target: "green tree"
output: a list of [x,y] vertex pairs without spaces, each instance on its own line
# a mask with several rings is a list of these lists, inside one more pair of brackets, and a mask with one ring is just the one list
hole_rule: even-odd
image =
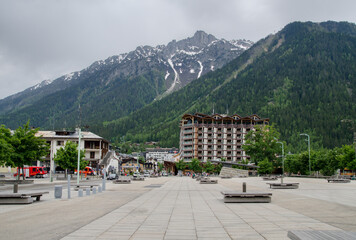
[[273,163],[271,162],[266,158],[264,160],[259,162],[258,165],[259,166],[258,171],[259,174],[270,174],[272,172],[273,168]]
[[178,171],[182,171],[186,169],[187,166],[186,161],[185,163],[183,159],[180,159],[179,161],[175,163],[175,165]]
[[159,173],[160,171],[161,173],[164,167],[163,163],[158,162]]
[[197,158],[193,158],[191,162],[188,165],[189,169],[193,170],[196,174],[197,173],[202,171],[202,166],[201,168],[200,162]]
[[246,151],[246,154],[250,156],[252,161],[257,164],[261,161],[266,159],[271,162],[276,162],[276,155],[279,151],[280,147],[277,143],[277,141],[279,134],[275,128],[271,125],[266,125],[264,126],[256,126],[254,130],[250,131],[245,137],[245,143],[243,146],[244,151]]
[[340,159],[340,169],[343,170],[346,168],[356,170],[354,163],[356,159],[355,158],[355,150],[353,146],[351,145],[343,145],[340,150],[341,154]]
[[[61,147],[57,152],[54,158],[54,160],[58,165],[64,169],[66,169],[65,176],[67,176],[67,170],[71,170],[73,171],[77,168],[78,154],[78,144],[75,143],[70,141],[67,141],[64,147]],[[88,164],[88,161],[83,161],[84,155],[85,154],[83,150],[81,150],[80,153],[80,170],[84,169]]]
[[[13,166],[23,169],[24,165],[32,165],[33,161],[38,160],[42,157],[48,154],[49,147],[44,139],[35,136],[39,129],[31,129],[28,122],[22,127],[17,128],[11,138],[11,144],[13,148],[13,153],[11,154],[11,158],[9,162]],[[22,178],[25,178],[24,174]]]
[[220,174],[218,173],[220,173],[222,168],[222,164],[220,162],[218,165],[217,163],[214,167],[214,173]]
[[215,168],[215,166],[210,162],[212,161],[207,161],[203,166],[203,168],[204,172],[211,173],[213,173]]
[[3,125],[1,125],[0,128],[0,166],[5,165],[12,165],[10,161],[11,157],[11,155],[13,152],[13,148],[11,144],[11,133],[9,129],[8,129]]

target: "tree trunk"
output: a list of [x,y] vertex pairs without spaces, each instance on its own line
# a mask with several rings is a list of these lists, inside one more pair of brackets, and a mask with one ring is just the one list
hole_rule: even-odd
[[25,178],[24,167],[22,166],[23,180],[25,180]]
[[67,171],[69,170],[65,169],[65,179],[67,179]]
[[20,178],[20,167],[18,167],[17,170],[17,177],[16,178],[18,182]]

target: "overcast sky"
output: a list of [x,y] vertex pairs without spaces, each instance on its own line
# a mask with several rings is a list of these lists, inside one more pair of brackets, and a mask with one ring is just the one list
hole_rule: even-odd
[[131,51],[140,45],[147,45],[154,46],[167,43],[174,39],[179,40],[190,37],[198,30],[202,30],[218,38],[233,39],[247,39],[256,41],[283,28],[287,24],[294,21],[309,21],[318,22],[330,20],[356,22],[356,0],[348,0],[227,0],[0,0],[0,99],[23,90],[47,79],[53,80],[62,75],[85,68],[95,61],[105,59],[110,56]]

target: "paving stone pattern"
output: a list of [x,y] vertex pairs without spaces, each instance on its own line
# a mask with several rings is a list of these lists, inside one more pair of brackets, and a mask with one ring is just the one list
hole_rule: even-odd
[[193,179],[185,177],[176,177],[171,179],[159,188],[154,188],[132,201],[70,234],[63,238],[63,240],[86,239],[176,239],[277,239],[287,239],[288,230],[340,230],[335,227],[279,206],[273,203],[224,203],[220,191],[229,191],[230,189],[221,184],[203,185]]

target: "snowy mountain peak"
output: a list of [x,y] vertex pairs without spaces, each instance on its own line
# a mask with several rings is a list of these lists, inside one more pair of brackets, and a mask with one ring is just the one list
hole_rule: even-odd
[[[70,73],[57,78],[53,82],[46,80],[24,91],[9,97],[0,102],[0,113],[22,106],[30,104],[34,100],[77,85],[90,86],[95,88],[113,86],[119,82],[128,79],[139,79],[140,76],[155,78],[161,75],[161,79],[154,80],[165,84],[155,93],[158,95],[153,98],[160,98],[183,87],[196,79],[200,78],[208,72],[216,70],[240,55],[245,50],[252,46],[253,42],[246,40],[235,40],[227,41],[223,39],[218,39],[212,35],[200,30],[196,32],[192,37],[180,40],[173,40],[166,45],[148,46],[139,46],[134,50],[130,52],[112,56],[104,60],[98,60],[86,68],[80,71]],[[18,99],[17,103],[14,99]]]

